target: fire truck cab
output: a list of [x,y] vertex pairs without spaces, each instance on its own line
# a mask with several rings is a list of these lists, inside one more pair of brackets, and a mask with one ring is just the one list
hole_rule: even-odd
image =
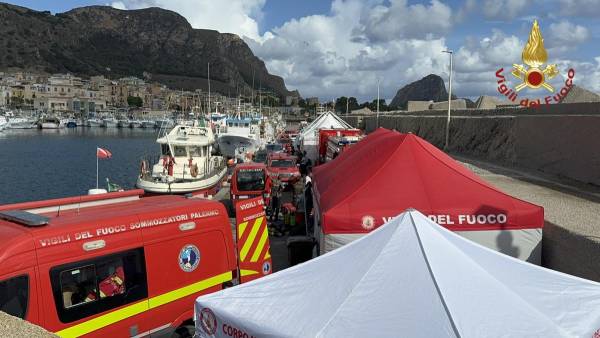
[[271,180],[268,174],[266,165],[263,163],[247,162],[249,163],[241,163],[235,166],[231,179],[230,190],[230,199],[234,204],[239,200],[262,196],[265,201],[265,206],[269,204],[270,191],[271,187]]
[[27,320],[63,337],[87,336],[92,337],[181,337],[193,334],[193,303],[199,295],[216,291],[228,286],[237,275],[237,262],[230,224],[223,206],[219,202],[173,195],[140,198],[144,191],[130,191],[0,206],[0,310]]
[[300,178],[300,172],[296,164],[297,158],[286,153],[270,153],[268,156],[268,172],[272,179],[276,179],[283,183],[292,183]]

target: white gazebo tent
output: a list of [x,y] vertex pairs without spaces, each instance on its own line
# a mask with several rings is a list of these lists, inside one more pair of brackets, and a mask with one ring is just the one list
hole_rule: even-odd
[[309,157],[314,164],[318,157],[319,133],[319,129],[349,129],[354,128],[336,114],[330,111],[327,111],[309,124],[301,131],[297,141],[301,148],[306,151],[308,159]]
[[597,337],[600,333],[600,284],[536,266],[491,250],[470,241],[434,223],[417,211],[407,211],[365,236],[343,247],[305,263],[242,285],[199,297],[195,303],[196,332],[199,337],[280,337],[466,337],[473,338],[496,337]]

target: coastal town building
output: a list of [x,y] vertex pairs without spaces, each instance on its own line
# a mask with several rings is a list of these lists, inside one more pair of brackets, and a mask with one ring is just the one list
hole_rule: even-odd
[[[5,110],[16,109],[34,110],[42,113],[91,114],[106,111],[127,111],[133,109],[141,115],[164,115],[165,111],[171,110],[192,111],[223,111],[223,106],[232,109],[237,109],[238,103],[245,104],[252,101],[251,97],[238,96],[228,97],[214,92],[210,94],[204,90],[197,89],[193,91],[171,89],[162,84],[148,81],[132,76],[115,79],[110,79],[100,75],[86,79],[70,74],[39,74],[23,72],[0,72],[0,108]],[[262,106],[265,110],[270,104],[280,102],[273,92],[266,90],[255,91],[254,103],[262,99]]]

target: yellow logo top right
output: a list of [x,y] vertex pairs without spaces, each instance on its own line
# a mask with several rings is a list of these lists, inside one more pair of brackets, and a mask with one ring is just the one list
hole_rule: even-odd
[[522,52],[522,61],[527,67],[521,64],[513,64],[513,68],[512,75],[521,80],[522,82],[514,87],[517,92],[526,87],[537,89],[542,87],[553,93],[555,89],[546,81],[555,77],[559,72],[555,64],[548,64],[545,68],[541,67],[547,62],[548,55],[544,46],[544,42],[537,19],[533,23],[528,40]]

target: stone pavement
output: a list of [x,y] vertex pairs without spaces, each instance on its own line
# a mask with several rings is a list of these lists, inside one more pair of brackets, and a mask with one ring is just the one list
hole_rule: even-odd
[[544,207],[545,217],[545,226],[543,231],[542,256],[542,264],[546,267],[580,277],[593,280],[600,281],[600,188],[571,181],[567,181],[537,173],[494,165],[476,160],[457,156],[453,156],[484,179],[508,194]]

